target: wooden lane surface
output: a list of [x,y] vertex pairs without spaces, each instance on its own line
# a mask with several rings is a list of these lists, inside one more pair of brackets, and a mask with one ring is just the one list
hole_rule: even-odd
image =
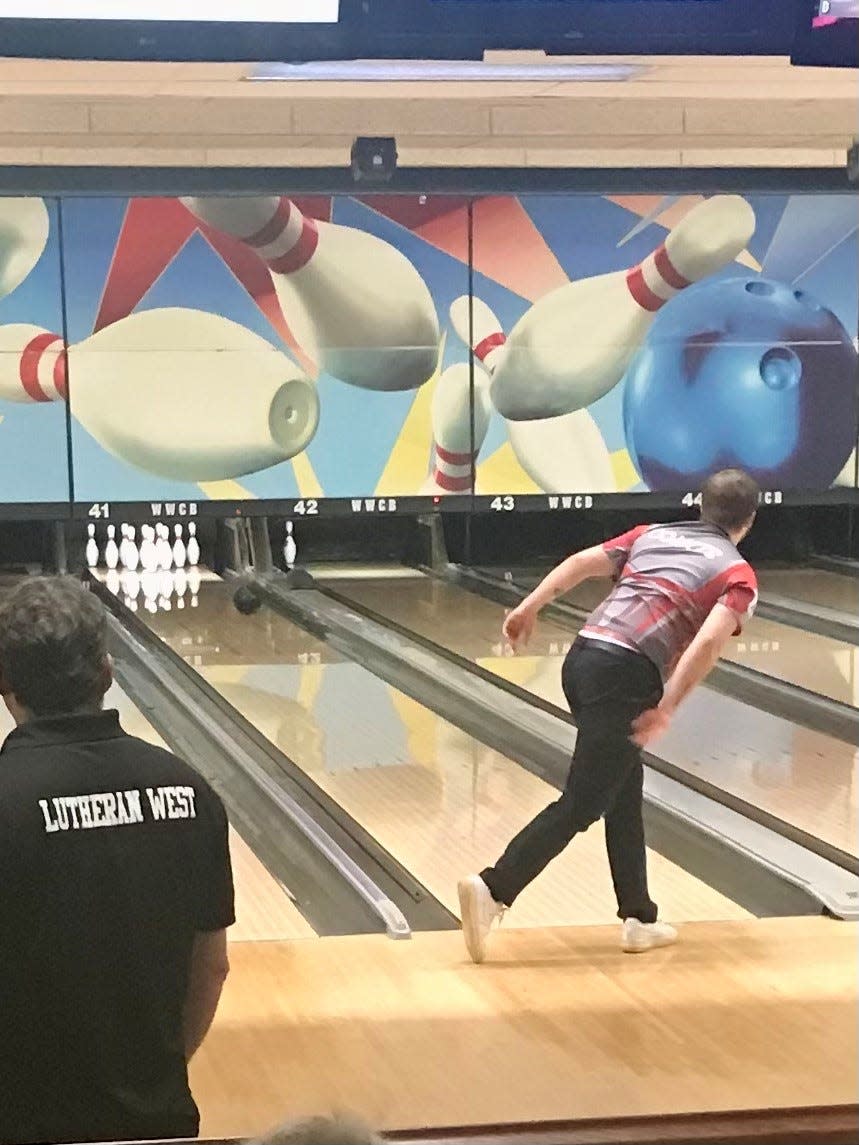
[[[670,731],[654,748],[698,778],[850,854],[859,849],[859,751],[846,743],[763,713],[710,690],[698,690],[682,707]],[[465,590],[425,576],[407,580],[338,580],[332,584],[336,591],[469,658],[498,675],[565,709],[560,677],[562,658],[576,634],[576,628],[542,617],[526,652],[515,657],[500,637],[503,607]],[[588,585],[583,593],[573,594],[577,604],[594,598],[595,585]],[[803,641],[818,641],[824,638],[803,634]],[[765,622],[754,621],[755,631]]]
[[[230,828],[230,847],[236,895],[236,923],[229,932],[231,942],[296,939],[315,937],[315,933],[293,903],[287,892],[269,873],[240,836]],[[115,683],[107,694],[105,707],[119,710],[121,723],[126,732],[161,747],[168,747],[143,713],[120,687]],[[14,726],[4,706],[0,703],[0,741]]]
[[854,925],[818,918],[688,925],[675,947],[637,957],[616,950],[614,929],[507,930],[495,934],[488,962],[478,968],[467,962],[457,933],[425,934],[400,944],[378,936],[320,940],[313,943],[240,944],[232,957],[233,968],[212,1032],[192,1065],[192,1083],[202,1110],[202,1136],[254,1135],[288,1115],[345,1108],[361,1113],[382,1129],[842,1104],[856,1102],[857,1052],[857,930]]
[[[464,873],[486,867],[525,823],[558,795],[553,788],[357,665],[331,659],[331,650],[265,606],[252,616],[243,617],[232,607],[230,586],[215,582],[202,584],[198,607],[145,618],[175,650],[192,649],[197,671],[228,701],[301,768],[449,909],[457,913],[456,882]],[[615,907],[601,822],[580,837],[523,893],[510,917],[518,927],[608,923],[614,921]],[[651,888],[667,919],[682,921],[748,918],[744,909],[658,853],[649,852]],[[282,662],[286,655],[309,662]],[[313,662],[326,655],[329,663]]]

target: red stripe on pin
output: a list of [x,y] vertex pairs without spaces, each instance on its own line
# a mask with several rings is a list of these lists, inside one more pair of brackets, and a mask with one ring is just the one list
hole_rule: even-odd
[[450,465],[459,466],[470,465],[474,456],[471,452],[463,453],[457,453],[449,451],[436,444],[435,449],[436,454],[439,459]]
[[53,383],[59,397],[64,400],[68,400],[67,376],[67,350],[65,348],[58,354],[54,364],[53,377]]
[[666,300],[658,296],[650,287],[645,280],[642,266],[640,265],[629,270],[626,277],[626,282],[630,293],[637,304],[649,312],[655,312],[663,306]]
[[[290,249],[282,254],[266,260],[267,264],[272,271],[283,274],[290,274],[304,267],[312,257],[318,245],[318,229],[314,220],[306,218],[299,213],[302,223],[300,234]],[[283,235],[297,209],[286,197],[280,199],[276,211],[268,222],[257,232],[244,240],[252,248],[260,250],[277,242]]]
[[674,266],[664,243],[654,254],[654,264],[657,271],[667,285],[677,290],[683,289],[690,285],[690,280],[686,279]]
[[[33,402],[49,402],[53,400],[53,396],[46,393],[39,380],[39,370],[45,351],[60,339],[57,335],[46,332],[32,339],[23,349],[19,363],[19,376],[22,387]],[[64,352],[59,354],[54,366],[54,380],[56,385],[58,363],[66,357]],[[63,380],[62,392],[57,386],[58,391],[65,398],[65,369],[63,364],[62,374]]]
[[288,225],[294,207],[290,200],[282,197],[278,202],[277,208],[272,216],[259,231],[247,237],[243,241],[253,248],[262,248],[277,240]]
[[438,486],[448,492],[462,492],[471,489],[471,476],[453,477],[444,473],[437,468],[434,474],[434,480]]
[[290,250],[281,256],[268,260],[269,267],[274,272],[288,275],[302,269],[312,258],[318,246],[319,236],[315,221],[304,218],[302,225],[302,229],[298,240]]
[[485,361],[486,357],[494,350],[506,344],[506,337],[503,332],[497,332],[488,336],[478,343],[474,348],[474,352],[477,358],[481,361]]

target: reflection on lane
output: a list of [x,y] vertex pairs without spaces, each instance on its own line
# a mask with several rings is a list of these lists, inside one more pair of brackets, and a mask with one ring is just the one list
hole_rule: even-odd
[[[353,663],[343,661],[323,644],[265,606],[252,616],[240,616],[231,605],[232,588],[219,582],[203,583],[197,609],[145,616],[152,628],[350,814],[452,911],[457,911],[455,885],[462,872],[482,868],[526,821],[558,794],[546,784]],[[583,836],[516,901],[515,926],[614,922],[613,896],[600,825]],[[745,917],[744,910],[659,855],[650,856],[654,893],[662,898],[667,916],[683,921]]]
[[845,612],[854,617],[859,613],[859,578],[814,568],[776,570],[772,569],[759,570],[758,576],[762,593],[771,593]]
[[[859,848],[859,783],[857,779],[858,752],[845,743],[773,717],[714,692],[699,690],[683,705],[670,733],[655,747],[658,754],[691,774],[853,855]],[[407,580],[338,580],[331,585],[335,590],[555,704],[566,708],[560,681],[561,662],[576,632],[551,619],[541,620],[525,654],[514,655],[499,637],[504,607],[431,577],[416,576]],[[594,584],[585,587],[592,594]]]

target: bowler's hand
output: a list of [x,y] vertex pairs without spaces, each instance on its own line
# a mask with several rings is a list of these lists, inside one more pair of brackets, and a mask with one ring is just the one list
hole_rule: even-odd
[[504,637],[516,649],[527,644],[533,632],[537,617],[536,611],[530,607],[520,605],[507,614],[502,629]]
[[672,711],[658,707],[644,712],[633,721],[631,739],[638,746],[643,748],[664,733],[670,726]]

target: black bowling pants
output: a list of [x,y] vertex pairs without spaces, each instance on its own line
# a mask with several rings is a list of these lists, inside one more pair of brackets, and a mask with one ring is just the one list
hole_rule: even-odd
[[608,857],[621,919],[636,918],[645,923],[657,920],[657,906],[650,898],[647,885],[646,854],[642,813],[643,770],[640,750],[630,740],[632,722],[641,712],[657,706],[663,691],[657,667],[643,655],[580,637],[574,644],[563,664],[562,681],[565,696],[577,723],[578,733],[571,767],[562,796],[540,813],[513,839],[495,866],[481,873],[495,900],[508,905],[576,835],[604,816]]

